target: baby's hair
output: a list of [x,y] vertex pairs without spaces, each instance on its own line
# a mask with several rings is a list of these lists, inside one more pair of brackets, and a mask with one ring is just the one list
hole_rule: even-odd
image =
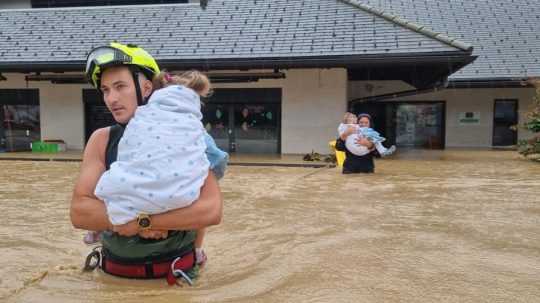
[[209,78],[204,74],[200,72],[195,70],[190,70],[192,71],[187,71],[179,75],[174,75],[169,73],[165,71],[160,72],[153,80],[153,84],[155,89],[160,89],[172,85],[182,85],[189,88],[193,90],[200,95],[204,97],[205,92],[209,92],[211,88],[211,84]]
[[346,124],[347,124],[348,120],[348,119],[352,117],[357,118],[356,115],[350,112],[346,112],[344,115],[343,119],[343,123]]

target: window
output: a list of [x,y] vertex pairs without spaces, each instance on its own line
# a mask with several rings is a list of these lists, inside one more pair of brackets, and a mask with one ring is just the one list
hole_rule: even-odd
[[0,92],[0,152],[26,151],[30,150],[30,143],[40,139],[40,119],[39,96],[39,91],[35,89],[18,90],[12,89],[2,89]]
[[33,8],[42,8],[65,7],[92,6],[99,6],[122,5],[133,5],[156,4],[163,4],[184,3],[188,3],[188,0],[32,0],[31,2]]
[[496,98],[494,108],[493,137],[492,146],[511,146],[517,144],[517,132],[515,127],[518,123],[518,100],[512,99],[497,99]]

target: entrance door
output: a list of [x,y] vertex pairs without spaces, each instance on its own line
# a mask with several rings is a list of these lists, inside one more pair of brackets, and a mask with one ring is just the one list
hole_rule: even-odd
[[39,90],[0,90],[0,151],[12,152],[19,151],[27,151],[31,150],[31,142],[40,140],[40,119],[39,94]]
[[517,144],[517,131],[511,128],[518,123],[518,100],[495,100],[494,113],[493,140],[493,146],[509,146]]
[[203,114],[203,123],[209,134],[215,139],[218,146],[222,149],[229,152],[269,154],[275,154],[280,152],[281,89],[218,89],[215,93],[202,108]]

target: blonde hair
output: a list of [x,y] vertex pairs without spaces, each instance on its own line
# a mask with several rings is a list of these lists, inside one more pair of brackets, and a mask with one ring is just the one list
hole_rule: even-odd
[[191,89],[201,96],[205,97],[209,93],[211,88],[211,84],[209,78],[204,74],[196,70],[190,70],[192,71],[187,71],[179,75],[174,75],[169,73],[165,71],[160,72],[153,80],[153,84],[155,89],[160,89],[172,85],[182,85]]
[[350,112],[346,112],[343,117],[343,119],[342,123],[346,124],[348,123],[348,119],[351,118],[356,118],[357,120],[357,116],[354,114]]

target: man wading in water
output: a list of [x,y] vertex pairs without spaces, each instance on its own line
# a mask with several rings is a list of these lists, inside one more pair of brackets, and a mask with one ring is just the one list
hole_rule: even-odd
[[114,226],[110,223],[104,202],[98,199],[94,194],[98,180],[116,159],[118,148],[125,126],[134,115],[137,107],[146,103],[153,90],[152,78],[159,73],[159,68],[153,57],[138,46],[113,44],[96,48],[89,55],[87,61],[86,74],[91,83],[103,94],[105,103],[118,124],[96,130],[90,138],[85,149],[79,177],[74,189],[70,213],[72,224],[77,228],[92,231],[102,231],[102,251],[95,250],[87,259],[87,268],[99,266],[107,273],[121,277],[147,279],[166,277],[169,284],[174,284],[177,278],[182,278],[191,284],[191,280],[198,275],[198,267],[195,261],[194,244],[196,236],[195,230],[219,224],[222,217],[222,196],[214,173],[209,173],[201,189],[199,199],[190,206],[151,216],[141,214],[138,218],[123,225]]

